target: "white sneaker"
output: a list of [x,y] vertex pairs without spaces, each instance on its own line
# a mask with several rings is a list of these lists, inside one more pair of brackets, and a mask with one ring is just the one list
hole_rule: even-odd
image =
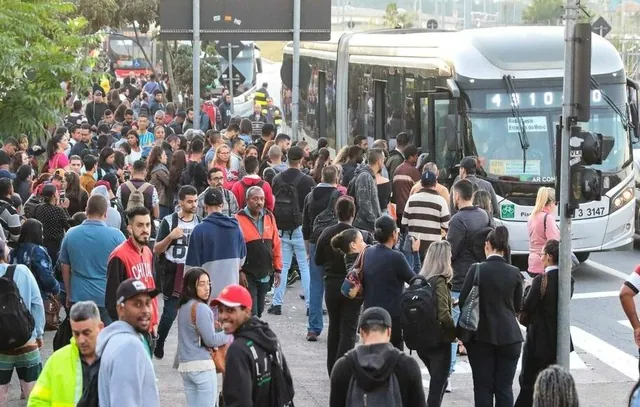
[[446,383],[445,393],[451,393],[452,391],[451,381],[449,378]]

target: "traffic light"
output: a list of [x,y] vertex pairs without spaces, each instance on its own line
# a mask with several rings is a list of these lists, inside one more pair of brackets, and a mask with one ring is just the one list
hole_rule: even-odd
[[571,149],[570,161],[571,171],[571,183],[570,204],[573,208],[577,208],[578,204],[593,201],[600,201],[603,193],[603,179],[601,171],[587,166],[602,164],[603,160],[607,158],[613,147],[614,141],[612,137],[604,136],[601,134],[584,131],[578,126],[572,126],[570,143]]

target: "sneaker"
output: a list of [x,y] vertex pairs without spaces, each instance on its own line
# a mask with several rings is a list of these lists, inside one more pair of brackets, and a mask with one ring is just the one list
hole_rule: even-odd
[[445,393],[451,393],[452,391],[451,381],[448,379],[446,383]]
[[287,286],[290,286],[300,279],[299,273],[295,270],[290,270],[287,277]]
[[299,298],[302,300],[305,300],[305,295],[303,294],[299,294]]
[[267,311],[269,314],[276,315],[281,315],[282,313],[281,305],[271,305],[268,309]]
[[316,332],[309,331],[306,337],[307,341],[312,342],[314,342],[318,341],[318,334],[314,333]]
[[162,360],[164,356],[164,346],[162,345],[156,344],[156,346],[154,350],[154,355],[157,359]]

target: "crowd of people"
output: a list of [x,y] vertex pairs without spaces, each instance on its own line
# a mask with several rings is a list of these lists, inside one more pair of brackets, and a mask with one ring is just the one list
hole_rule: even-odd
[[[258,103],[252,118],[210,119],[207,132],[193,131],[193,111],[172,113],[174,108],[164,103],[162,89],[152,78],[138,89],[142,99],[137,111],[127,106],[133,81],[125,81],[124,99],[109,97],[115,111],[104,106],[99,88],[85,106],[79,100],[63,126],[54,130],[46,149],[29,145],[27,138],[5,139],[0,154],[0,285],[19,293],[14,298],[0,297],[16,315],[1,320],[4,339],[0,339],[0,406],[6,405],[10,379],[16,369],[28,406],[160,406],[153,360],[165,358],[165,344],[173,324],[177,323],[178,345],[174,367],[182,377],[187,406],[294,406],[293,380],[277,336],[261,318],[264,314],[287,315],[284,292],[299,276],[308,318],[306,340],[315,343],[325,330],[323,315],[328,314],[326,367],[331,381],[330,405],[440,406],[451,387],[457,354],[468,354],[473,376],[475,406],[578,406],[572,375],[555,365],[559,247],[553,190],[541,187],[529,224],[530,246],[528,280],[511,264],[508,229],[493,224],[498,202],[491,184],[477,176],[477,161],[471,156],[460,160],[459,175],[450,190],[438,182],[440,172],[435,163],[427,162],[406,133],[397,134],[395,150],[388,152],[385,140],[376,140],[369,149],[367,138],[358,136],[331,159],[329,141],[320,138],[314,150],[305,140],[294,143],[260,112],[266,106]],[[43,366],[40,350],[46,328],[57,329],[53,354]],[[431,375],[426,396],[418,363],[403,350],[415,350]],[[521,352],[520,394],[514,399],[512,386]],[[35,165],[40,154],[46,154],[43,165]],[[528,329],[524,338],[518,321]]]

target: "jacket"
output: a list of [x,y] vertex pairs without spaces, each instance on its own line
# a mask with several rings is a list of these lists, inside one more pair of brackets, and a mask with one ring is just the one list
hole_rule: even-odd
[[[226,363],[226,369],[222,392],[226,407],[273,407],[270,403],[271,381],[266,379],[271,376],[271,365],[269,361],[269,355],[278,355],[285,377],[291,378],[288,366],[275,333],[270,329],[267,323],[261,321],[256,317],[252,317],[234,333],[234,340],[227,350]],[[258,366],[266,371],[257,371]]]
[[173,205],[173,196],[170,192],[171,189],[169,176],[169,172],[166,166],[160,163],[153,168],[151,172],[151,176],[149,181],[155,188],[158,194],[159,198],[159,205],[170,207]]
[[411,189],[415,183],[420,180],[421,174],[415,166],[406,161],[396,167],[392,180],[392,200],[396,205],[396,210],[399,215],[404,213],[405,206],[409,198]]
[[101,331],[98,337],[96,351],[101,363],[98,378],[98,388],[100,407],[122,407],[135,406],[160,407],[156,378],[151,358],[150,348],[147,344],[150,340],[149,334],[143,337],[130,325],[123,321],[116,321]]
[[260,280],[265,277],[274,273],[280,273],[283,265],[282,263],[281,242],[274,215],[265,209],[262,219],[263,225],[262,235],[256,226],[253,219],[243,210],[235,215],[243,234],[246,245],[246,258],[242,270],[247,276],[254,280]]
[[442,276],[438,276],[436,283],[437,320],[441,325],[444,335],[444,342],[451,342],[456,338],[455,327],[452,314],[451,284]]
[[[344,279],[347,273],[355,260],[355,257],[349,266],[345,264],[345,256],[340,250],[334,250],[331,244],[331,239],[343,231],[354,227],[346,223],[340,222],[338,224],[327,227],[322,232],[317,241],[314,261],[316,265],[320,266],[324,269],[325,279]],[[361,230],[365,243],[370,244],[374,243],[373,237],[369,232]],[[353,255],[345,255],[348,257]]]
[[453,278],[452,283],[454,292],[460,292],[464,283],[466,274],[470,266],[477,261],[471,252],[469,240],[474,233],[489,224],[489,217],[486,211],[475,206],[471,206],[459,210],[450,220],[446,239],[451,244],[452,258]]
[[[479,322],[474,341],[498,346],[519,343],[523,341],[521,330],[516,318],[516,311],[521,309],[523,290],[522,277],[518,268],[507,263],[503,256],[491,255],[486,260],[479,264],[479,292],[480,296],[479,313]],[[474,284],[475,276],[477,272],[475,263],[468,271],[459,299],[459,305],[462,309]]]
[[306,196],[303,209],[303,216],[302,231],[304,240],[314,244],[316,243],[322,231],[322,230],[313,231],[313,224],[317,216],[328,207],[332,196],[337,190],[336,188],[329,184],[320,183]]
[[393,347],[390,343],[375,344],[358,346],[336,361],[331,374],[330,407],[350,407],[346,405],[349,388],[353,379],[364,391],[370,392],[386,384],[391,376],[395,374],[402,399],[402,407],[426,407],[426,400],[424,392],[420,368],[416,360]]
[[[142,254],[133,242],[133,236],[129,238],[113,250],[109,258],[107,269],[107,279],[105,297],[105,306],[112,320],[118,320],[116,291],[119,285],[124,281],[130,278],[135,278],[140,280],[149,288],[155,288],[155,282],[153,270],[153,257],[150,249],[146,246],[143,247]],[[157,300],[155,297],[152,301],[151,323],[149,328],[151,332],[158,325],[159,317]]]
[[[373,232],[375,228],[375,222],[381,215],[381,211],[378,196],[378,191],[374,173],[367,164],[362,164],[355,170],[354,177],[352,181],[353,185],[354,196],[357,208],[356,216],[353,222],[354,226],[368,231]],[[351,188],[347,189],[351,192]]]
[[103,118],[105,112],[108,108],[107,104],[103,102],[101,103],[91,102],[86,105],[85,111],[86,117],[90,125],[97,125],[99,121]]
[[356,170],[358,166],[358,164],[354,162],[349,161],[342,165],[342,185],[346,187],[348,186],[350,182],[353,178]]
[[[472,183],[475,189],[480,189],[490,193],[493,210],[492,214],[496,214],[500,213],[500,208],[497,201],[497,197],[494,189],[491,183],[483,179],[479,178],[475,175],[469,175],[465,178]],[[452,215],[457,212],[453,200],[453,188],[452,186],[450,194],[450,204]],[[454,181],[453,185],[460,179],[459,175]]]
[[71,338],[70,344],[63,347],[52,354],[47,361],[42,370],[33,389],[30,394],[27,407],[74,407],[79,400],[83,390],[83,377],[79,350],[75,340],[75,338]]
[[393,179],[395,170],[398,166],[404,162],[405,160],[403,153],[396,149],[395,149],[390,152],[388,157],[385,163],[385,165],[388,171],[390,179]]
[[31,243],[22,243],[10,253],[10,264],[22,264],[28,267],[36,279],[42,298],[46,298],[50,295],[57,295],[60,291],[60,284],[55,278],[51,259],[46,249],[42,246]]
[[[551,364],[556,362],[557,340],[557,323],[558,285],[558,268],[556,267],[535,277],[532,282],[531,287],[527,296],[524,301],[522,312],[528,318],[525,348],[525,355],[529,358],[533,358],[549,362]],[[544,295],[542,295],[541,288],[542,278],[546,274],[547,283]],[[571,290],[572,296],[574,289],[574,280],[572,276],[571,281]],[[573,343],[571,342],[571,351],[573,351]]]
[[209,273],[212,282],[210,296],[214,299],[227,285],[239,283],[239,272],[245,261],[247,250],[243,235],[236,218],[227,216],[221,213],[214,212],[202,220],[194,229],[190,237],[185,266],[185,275],[191,267],[202,267]]
[[8,241],[13,242],[18,242],[21,232],[22,224],[19,213],[10,201],[6,198],[0,198],[0,224]]
[[528,272],[538,274],[544,272],[544,268],[540,254],[547,241],[551,239],[560,240],[560,235],[558,225],[557,226],[555,215],[551,213],[545,208],[534,216],[530,217],[527,223],[529,241]]
[[246,204],[246,192],[250,187],[258,185],[262,182],[261,188],[263,189],[265,196],[265,206],[269,211],[273,211],[275,207],[275,201],[271,185],[256,175],[247,175],[233,185],[231,191],[235,197],[240,208],[244,208]]
[[[233,217],[239,210],[241,208],[238,203],[235,196],[229,190],[222,188],[222,190],[224,201],[222,211],[223,214],[229,217]],[[207,215],[205,211],[204,204],[204,197],[206,193],[210,187],[208,187],[198,196],[197,201],[197,216],[204,219]]]

